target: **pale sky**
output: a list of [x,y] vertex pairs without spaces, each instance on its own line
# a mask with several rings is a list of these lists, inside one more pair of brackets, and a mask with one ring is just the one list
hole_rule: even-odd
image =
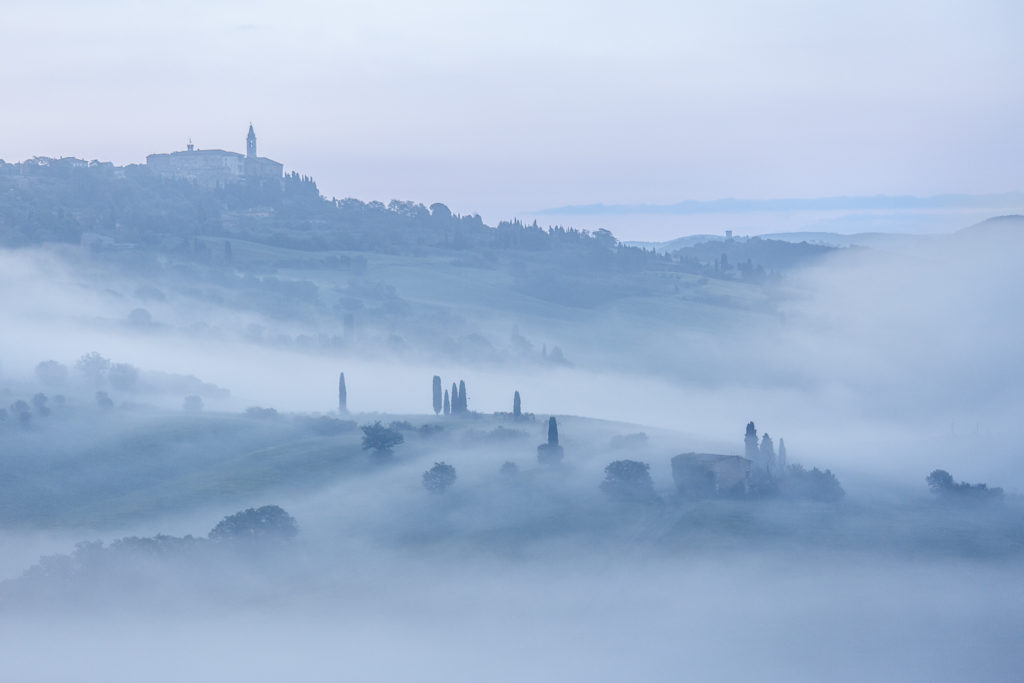
[[0,79],[0,157],[11,162],[42,154],[141,164],[147,153],[183,149],[189,137],[200,147],[244,151],[244,135],[251,120],[259,134],[260,152],[316,179],[325,196],[445,202],[459,213],[480,213],[488,223],[550,206],[597,203],[669,203],[687,199],[794,197],[870,194],[985,193],[1024,190],[1024,3],[1010,0],[813,2],[809,1],[627,2],[509,2],[393,0],[330,2],[316,0],[254,1],[0,0],[0,41],[4,51]]

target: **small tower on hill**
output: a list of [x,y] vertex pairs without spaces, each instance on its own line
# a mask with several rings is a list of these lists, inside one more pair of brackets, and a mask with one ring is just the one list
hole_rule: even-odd
[[250,122],[248,133],[246,140],[246,157],[253,159],[257,157],[257,141],[253,126]]

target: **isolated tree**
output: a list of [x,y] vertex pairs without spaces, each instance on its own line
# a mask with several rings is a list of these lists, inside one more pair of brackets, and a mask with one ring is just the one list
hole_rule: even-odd
[[338,396],[339,412],[343,414],[347,414],[347,393],[344,374],[342,371],[339,375],[338,388]]
[[99,408],[106,410],[112,409],[114,407],[114,403],[107,393],[103,391],[97,391],[95,397],[96,403]]
[[537,446],[537,456],[539,464],[555,464],[560,463],[564,455],[563,449],[558,442],[558,431],[556,419],[553,416],[549,418],[548,427],[548,436],[547,443]]
[[605,469],[605,479],[600,485],[601,490],[612,499],[625,502],[642,502],[649,503],[658,500],[649,471],[650,467],[647,463],[627,459],[611,462]]
[[433,409],[436,414],[440,414],[443,408],[442,389],[441,377],[436,375],[433,378],[432,394],[433,402]]
[[507,476],[516,476],[519,472],[519,467],[514,462],[510,461],[505,461],[502,465],[500,469],[500,474]]
[[460,380],[459,385],[459,411],[461,415],[468,411],[468,402],[466,390],[466,386],[464,380]]
[[390,455],[394,446],[396,446],[404,442],[404,437],[398,430],[384,426],[379,420],[371,425],[365,425],[361,427],[364,434],[362,441],[362,448],[365,450],[373,450],[376,455]]
[[459,411],[459,393],[457,385],[453,382],[451,389],[451,415],[456,415]]
[[514,393],[513,404],[513,415],[514,419],[519,419],[522,417],[520,393],[517,389]]
[[204,403],[201,397],[197,395],[190,395],[185,397],[183,404],[183,409],[190,412],[198,412],[204,409]]
[[84,355],[76,362],[75,366],[76,370],[88,380],[95,385],[103,384],[102,383],[110,366],[110,360],[102,356],[96,352],[91,352]]
[[746,427],[746,431],[744,439],[745,451],[745,457],[754,462],[758,462],[759,447],[756,427],[752,420]]
[[227,541],[278,540],[290,539],[296,536],[298,531],[295,519],[279,506],[267,505],[256,509],[250,508],[226,517],[211,530],[208,535],[211,540]]
[[454,467],[443,462],[435,462],[432,468],[423,474],[423,486],[432,493],[441,494],[450,487],[456,480],[456,472]]
[[787,457],[785,443],[783,438],[780,438],[778,451],[776,469],[780,475],[784,475],[787,468]]
[[448,416],[451,414],[451,405],[449,391],[445,388],[443,399],[443,415]]
[[109,369],[107,377],[112,387],[121,391],[130,391],[135,389],[138,383],[139,377],[139,372],[136,367],[126,363],[119,363],[111,365]]
[[61,386],[65,384],[68,378],[68,368],[63,364],[53,360],[40,362],[35,369],[35,374],[38,381],[44,385],[53,386]]
[[926,478],[926,482],[933,493],[942,493],[953,489],[956,485],[954,480],[948,471],[939,469],[932,471]]
[[775,454],[773,442],[768,433],[766,431],[762,437],[759,449],[759,454],[761,461],[763,467],[770,472],[774,471],[775,459]]

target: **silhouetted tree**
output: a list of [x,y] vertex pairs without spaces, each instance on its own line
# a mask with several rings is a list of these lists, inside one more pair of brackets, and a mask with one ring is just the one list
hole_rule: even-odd
[[84,355],[77,361],[75,366],[77,371],[93,384],[98,385],[102,383],[110,366],[110,360],[102,356],[96,352],[91,352]]
[[745,451],[745,457],[750,460],[756,463],[758,460],[759,447],[756,427],[752,420],[746,427],[746,431],[744,439]]
[[338,390],[338,398],[339,412],[344,414],[347,413],[347,393],[344,372],[339,373]]
[[769,472],[773,472],[775,463],[775,454],[773,442],[766,431],[762,437],[759,449],[760,462],[765,469]]
[[997,487],[989,488],[985,483],[971,484],[964,482],[957,483],[946,470],[934,470],[925,478],[932,492],[948,500],[975,501],[1000,500],[1003,495],[1003,490]]
[[500,469],[500,473],[505,476],[513,476],[519,474],[519,467],[513,462],[509,461],[505,461]]
[[424,487],[432,493],[442,493],[454,483],[456,479],[456,472],[454,467],[443,462],[435,462],[432,468],[424,473],[422,478]]
[[432,389],[433,409],[436,414],[440,414],[443,408],[442,385],[440,376],[435,375],[433,378]]
[[788,467],[785,479],[781,480],[779,487],[784,496],[796,498],[803,498],[825,502],[836,502],[846,494],[835,476],[829,469],[822,471],[817,468],[807,470],[797,463]]
[[103,391],[97,391],[95,397],[95,399],[98,407],[105,410],[111,409],[114,407],[114,403],[107,393]]
[[458,386],[453,382],[451,389],[451,410],[450,414],[454,416],[454,415],[458,414],[459,408],[459,393]]
[[25,400],[18,400],[11,404],[10,409],[12,415],[23,427],[27,427],[31,424],[32,416],[32,408]]
[[224,243],[223,252],[224,260],[230,264],[233,260],[232,247],[231,242],[226,240]]
[[404,442],[404,437],[398,430],[386,427],[378,421],[371,425],[366,425],[361,427],[364,434],[362,441],[362,448],[365,450],[372,450],[378,455],[389,455],[394,447]]
[[926,478],[926,482],[933,493],[941,493],[953,489],[956,485],[952,476],[945,470],[938,469],[931,472]]
[[521,406],[521,401],[520,394],[518,390],[514,391],[513,406],[513,415],[514,419],[519,419],[522,417]]
[[611,463],[605,468],[605,479],[600,485],[601,490],[610,497],[616,500],[628,502],[652,502],[658,499],[654,491],[653,482],[649,473],[649,464],[632,460],[619,460]]
[[213,528],[208,535],[211,540],[232,541],[244,541],[276,539],[280,540],[293,538],[297,535],[298,529],[294,518],[277,505],[268,505],[256,509],[250,508],[226,517]]
[[451,414],[451,405],[449,392],[447,389],[444,391],[443,402],[443,415],[448,416]]
[[183,404],[183,409],[192,412],[198,412],[202,410],[204,406],[204,403],[201,397],[197,395],[190,395],[185,397]]
[[785,443],[783,438],[780,438],[779,443],[777,462],[777,469],[779,473],[784,475],[787,470],[787,457]]
[[558,431],[556,419],[553,416],[549,418],[548,427],[548,438],[547,443],[537,446],[537,454],[538,462],[542,464],[556,464],[562,460],[564,453],[562,448],[558,442]]
[[460,379],[459,386],[459,410],[460,414],[465,414],[468,410],[468,401],[465,382]]

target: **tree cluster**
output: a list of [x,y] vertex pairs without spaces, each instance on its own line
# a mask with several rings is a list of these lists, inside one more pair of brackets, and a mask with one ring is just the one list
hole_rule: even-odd
[[1000,500],[1003,496],[1003,489],[997,487],[989,488],[985,483],[971,484],[964,482],[956,482],[950,473],[944,470],[938,469],[933,471],[926,477],[926,481],[932,493],[947,501],[983,501]]
[[621,502],[627,502],[652,503],[660,500],[654,490],[653,482],[649,472],[650,466],[646,463],[625,459],[614,461],[605,467],[605,479],[600,485],[600,489],[612,499]]

